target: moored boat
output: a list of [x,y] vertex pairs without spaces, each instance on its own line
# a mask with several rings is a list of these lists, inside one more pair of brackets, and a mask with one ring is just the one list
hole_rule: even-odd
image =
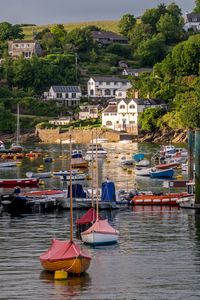
[[157,179],[162,178],[160,179],[165,178],[172,178],[174,174],[174,170],[171,168],[167,169],[161,170],[152,169],[149,173],[150,173],[150,177],[153,178],[159,178]]
[[155,194],[142,194],[134,196],[131,201],[130,204],[137,205],[166,205],[177,206],[177,200],[181,197],[187,193],[170,193],[168,194],[159,194],[161,195]]
[[0,179],[0,186],[3,187],[13,187],[18,186],[22,187],[29,186],[37,186],[39,183],[39,178],[20,178],[18,179]]
[[155,168],[158,169],[163,170],[171,168],[175,168],[179,166],[180,164],[180,163],[175,161],[175,162],[168,163],[155,165]]
[[26,176],[29,178],[49,178],[53,175],[52,174],[51,172],[40,172],[36,173],[32,172],[26,172]]

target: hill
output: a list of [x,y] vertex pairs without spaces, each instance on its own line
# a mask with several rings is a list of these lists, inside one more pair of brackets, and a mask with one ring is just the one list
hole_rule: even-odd
[[[118,20],[106,20],[108,21],[102,20],[104,21],[97,21],[83,22],[71,23],[67,23],[63,24],[66,30],[69,31],[70,31],[75,28],[82,28],[87,26],[91,26],[93,25],[98,27],[104,30],[110,30],[114,32],[118,33]],[[23,28],[23,32],[25,35],[25,39],[29,39],[33,37],[33,33],[36,33],[41,31],[45,28],[48,28],[54,25],[55,24],[46,24],[48,25],[24,26]]]

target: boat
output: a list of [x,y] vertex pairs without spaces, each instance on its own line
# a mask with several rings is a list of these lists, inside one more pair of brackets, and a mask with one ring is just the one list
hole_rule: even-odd
[[[89,267],[91,259],[91,256],[84,252],[73,240],[73,225],[72,190],[72,176],[70,182],[70,240],[64,241],[53,239],[52,243],[49,249],[45,253],[40,256],[40,260],[41,264],[46,271],[50,271],[54,272],[58,270],[63,270],[69,273],[76,274],[80,274],[86,271]],[[71,154],[71,135],[70,137],[70,156]],[[71,160],[70,161],[70,172],[72,171]]]
[[39,183],[39,178],[21,178],[17,179],[0,179],[0,187],[14,187],[18,186],[22,187],[29,186],[37,186]]
[[[101,144],[97,144],[97,154],[98,158],[100,156],[105,156],[107,155],[107,151],[104,149],[103,148]],[[87,151],[86,150],[86,155],[95,153],[96,149],[96,148],[95,144],[90,144]]]
[[97,138],[93,139],[89,142],[94,144],[98,143],[96,144],[101,143],[99,144],[103,143],[107,143],[108,141],[108,139],[104,138]]
[[135,160],[137,162],[138,162],[144,159],[145,155],[142,153],[136,153],[138,154],[134,154],[132,157],[134,161]]
[[122,156],[124,157],[121,157],[120,161],[120,165],[123,165],[121,166],[126,165],[132,165],[136,162],[134,160],[130,159],[126,159],[126,157]]
[[150,171],[152,171],[152,168],[136,168],[135,171],[135,175],[138,176],[150,176]]
[[150,177],[153,178],[172,178],[174,174],[174,170],[171,168],[163,170],[157,170],[153,169],[148,173],[150,173]]
[[163,205],[178,206],[177,200],[184,195],[186,194],[184,193],[176,193],[162,194],[162,193],[158,195],[159,194],[152,194],[154,193],[149,194],[145,194],[141,193],[140,195],[136,195],[131,199],[130,204],[135,205]]
[[76,154],[72,154],[71,161],[72,168],[88,168],[88,161],[83,158],[82,153],[74,153]]
[[177,200],[177,204],[182,208],[187,208],[194,209],[195,207],[195,184],[192,180],[192,182],[188,182],[186,183],[187,193],[188,194],[184,195]]
[[16,164],[20,163],[18,161],[15,161],[11,162],[0,162],[0,168],[14,167],[18,165]]
[[[119,231],[114,228],[109,224],[107,219],[103,220],[102,221],[99,217],[99,201],[98,192],[96,194],[96,219],[95,221],[90,228],[82,232],[81,233],[81,237],[84,243],[85,243],[89,244],[93,246],[104,245],[108,245],[112,244],[117,243],[119,236]],[[96,190],[98,191],[98,169],[97,150],[97,143],[96,145]],[[114,190],[112,190],[113,194]]]
[[17,123],[16,138],[16,142],[11,144],[10,150],[14,152],[19,153],[23,151],[23,147],[19,144],[20,130],[19,112],[19,104],[17,104]]
[[27,179],[28,178],[49,178],[53,175],[52,174],[51,172],[36,172],[38,173],[30,172],[26,172]]
[[[73,171],[72,169],[72,181],[75,181],[86,180],[88,175],[84,173],[79,171],[79,170],[74,169]],[[54,171],[53,174],[55,176],[59,176],[61,177],[63,181],[69,181],[70,179],[70,171],[66,170],[62,170],[60,171]]]
[[5,145],[1,139],[0,142],[0,150],[5,150]]
[[144,159],[140,160],[140,161],[135,163],[136,167],[149,167],[150,163],[150,161],[146,159]]
[[161,164],[155,165],[156,170],[157,169],[161,169],[161,170],[165,169],[174,168],[178,167],[180,164],[180,163],[175,161],[175,162]]

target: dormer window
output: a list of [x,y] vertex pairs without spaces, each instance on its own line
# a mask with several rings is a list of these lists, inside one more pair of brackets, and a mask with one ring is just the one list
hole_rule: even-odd
[[197,22],[197,18],[193,18],[192,21],[193,22]]
[[135,107],[135,105],[131,105],[130,104],[129,109],[134,109]]
[[120,109],[125,109],[125,105],[120,105]]

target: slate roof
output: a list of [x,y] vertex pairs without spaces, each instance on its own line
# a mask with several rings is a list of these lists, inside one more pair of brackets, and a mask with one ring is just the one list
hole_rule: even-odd
[[53,91],[56,93],[80,93],[81,91],[80,86],[52,86]]
[[117,113],[117,105],[115,104],[111,104],[107,106],[103,111],[103,113]]
[[125,78],[122,78],[114,76],[93,76],[91,77],[94,81],[99,82],[129,82],[129,80]]
[[167,105],[164,100],[163,100],[159,98],[154,99],[150,98],[152,99],[133,99],[136,104],[139,105]]
[[35,40],[12,40],[8,42],[11,43],[23,43],[21,44],[30,43],[37,43],[37,41]]
[[188,13],[190,14],[186,14],[187,21],[190,22],[200,22],[200,14],[198,13]]
[[99,39],[106,39],[111,41],[115,41],[116,40],[128,42],[128,39],[127,38],[115,33],[111,31],[105,31],[102,30],[98,31],[92,31],[91,34],[93,38],[98,40]]
[[152,72],[153,69],[151,68],[127,68],[126,70],[128,74],[132,74],[146,72]]

